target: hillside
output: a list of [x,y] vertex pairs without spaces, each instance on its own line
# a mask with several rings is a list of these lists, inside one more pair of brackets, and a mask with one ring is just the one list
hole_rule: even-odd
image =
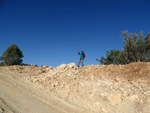
[[27,81],[39,87],[43,87],[45,91],[53,94],[57,97],[72,105],[80,108],[89,109],[89,111],[99,113],[149,113],[150,111],[150,63],[139,62],[137,63],[133,63],[126,65],[89,65],[82,68],[77,68],[74,63],[67,64],[63,64],[57,67],[58,68],[48,67],[22,66],[18,66],[0,67],[0,71],[4,71],[8,73],[16,73],[21,75],[22,80]]

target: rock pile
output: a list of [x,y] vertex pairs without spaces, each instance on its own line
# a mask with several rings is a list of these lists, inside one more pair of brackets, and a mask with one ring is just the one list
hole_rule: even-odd
[[27,71],[26,67],[22,67],[22,72],[34,73],[33,76],[26,76],[24,79],[32,82],[45,88],[45,90],[49,91],[52,93],[68,102],[73,104],[77,106],[82,106],[86,108],[91,109],[99,113],[150,113],[150,63],[133,63],[126,65],[89,65],[82,68],[77,68],[75,64],[71,63],[72,64],[62,64],[56,68],[52,67],[45,67],[41,68],[35,67],[27,67],[31,71]]

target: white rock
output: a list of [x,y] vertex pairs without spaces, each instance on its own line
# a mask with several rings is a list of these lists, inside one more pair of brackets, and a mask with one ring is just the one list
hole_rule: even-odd
[[136,94],[134,95],[132,95],[130,99],[133,100],[137,100],[139,96]]
[[70,69],[73,68],[76,68],[76,64],[75,63],[71,63],[66,66]]
[[47,65],[42,65],[41,67],[45,68],[49,67]]
[[63,69],[67,68],[67,64],[61,64],[61,65],[56,68],[58,69]]
[[48,68],[52,70],[55,68],[51,66]]

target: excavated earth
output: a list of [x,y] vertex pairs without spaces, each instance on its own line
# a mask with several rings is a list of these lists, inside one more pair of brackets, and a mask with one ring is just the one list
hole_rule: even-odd
[[[43,91],[51,94],[75,107],[80,109],[84,109],[83,112],[85,112],[85,109],[92,113],[150,113],[150,62],[136,62],[138,63],[133,63],[125,65],[90,65],[83,67],[77,68],[74,63],[66,64],[62,64],[56,68],[52,67],[20,66],[16,66],[0,67],[0,71],[3,71],[20,75],[20,80],[25,81],[34,85],[38,88],[43,88]],[[80,111],[75,111],[78,112]]]

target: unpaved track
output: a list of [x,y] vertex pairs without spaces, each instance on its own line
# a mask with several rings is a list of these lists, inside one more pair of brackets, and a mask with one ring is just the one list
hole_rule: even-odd
[[37,98],[33,95],[31,94],[26,90],[20,87],[18,83],[16,83],[10,75],[7,75],[3,73],[0,73],[0,113],[66,113],[66,112],[60,109],[58,109],[52,105],[52,106]]

